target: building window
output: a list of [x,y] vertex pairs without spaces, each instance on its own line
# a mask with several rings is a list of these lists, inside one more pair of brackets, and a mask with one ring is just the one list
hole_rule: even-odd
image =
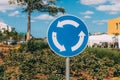
[[118,23],[116,23],[116,30],[118,30]]

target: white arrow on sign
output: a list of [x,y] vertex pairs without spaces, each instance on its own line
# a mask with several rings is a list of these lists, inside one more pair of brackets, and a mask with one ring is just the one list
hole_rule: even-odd
[[72,20],[65,20],[63,21],[58,21],[57,27],[63,28],[64,25],[69,24],[75,26],[76,28],[80,25],[78,23]]
[[58,41],[57,40],[56,35],[57,37],[57,33],[56,32],[52,32],[52,38],[53,42],[55,45],[60,51],[61,52],[66,50],[64,46],[65,45],[60,45]]
[[74,51],[77,50],[82,44],[84,40],[85,35],[86,36],[84,32],[82,31],[81,31],[78,36],[80,37],[78,43],[71,48],[73,52]]

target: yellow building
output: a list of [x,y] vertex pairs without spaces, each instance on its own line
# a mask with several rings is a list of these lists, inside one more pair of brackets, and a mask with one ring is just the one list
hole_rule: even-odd
[[108,20],[108,34],[120,34],[120,16],[119,18],[115,18],[110,20]]

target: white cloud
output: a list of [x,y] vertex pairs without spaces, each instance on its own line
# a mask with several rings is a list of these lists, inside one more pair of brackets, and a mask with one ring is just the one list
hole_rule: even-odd
[[10,0],[0,0],[0,11],[2,12],[6,12],[8,10],[13,10],[17,8],[15,5],[11,5],[7,2]]
[[88,5],[93,5],[102,4],[107,2],[107,0],[80,0],[81,4]]
[[116,4],[106,5],[99,5],[96,9],[100,11],[106,11],[110,14],[116,14],[120,12],[120,3]]
[[54,18],[54,17],[47,14],[43,14],[41,15],[40,15],[34,18],[34,19],[45,20],[53,20]]
[[95,20],[91,22],[98,25],[103,25],[107,23],[109,21],[107,20]]
[[18,12],[20,11],[15,11],[11,13],[10,12],[9,16],[15,16],[21,13]]
[[80,13],[84,15],[84,18],[88,19],[92,17],[90,15],[94,14],[94,12],[92,11],[88,11],[90,10],[83,12]]
[[120,0],[107,0],[112,4],[116,4],[120,3]]
[[97,10],[104,11],[119,11],[120,7],[120,3],[119,5],[101,5],[96,8]]
[[117,14],[119,13],[114,11],[112,12],[112,11],[108,13],[113,15],[115,14]]
[[35,22],[35,20],[31,20],[31,22]]
[[90,15],[95,13],[92,11],[88,11],[90,10],[87,11],[80,14]]
[[63,16],[65,14],[58,12],[60,13],[57,13],[56,17]]
[[116,14],[120,13],[120,0],[80,0],[81,4],[82,4],[94,7],[96,10],[106,12],[110,14]]
[[89,19],[87,18],[91,18],[91,16],[84,16],[84,18]]

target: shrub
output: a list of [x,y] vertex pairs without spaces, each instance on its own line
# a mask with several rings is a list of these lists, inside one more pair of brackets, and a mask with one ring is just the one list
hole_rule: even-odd
[[5,70],[6,70],[6,68],[4,64],[1,64],[0,67],[0,77],[1,77],[5,76],[3,75]]
[[45,80],[65,80],[62,75],[51,75]]
[[17,50],[22,53],[22,52],[26,52],[27,50],[27,43],[22,43],[20,48]]
[[41,40],[38,40],[32,39],[30,40],[26,43],[21,44],[21,47],[19,49],[20,52],[29,52],[33,53],[37,51],[41,51],[42,49],[49,48],[48,43]]
[[120,52],[117,50],[108,49],[104,48],[88,48],[85,50],[89,53],[94,53],[96,56],[97,57],[101,59],[102,59],[106,57],[111,58],[109,59],[114,60],[114,62],[118,64],[119,62],[120,64]]

